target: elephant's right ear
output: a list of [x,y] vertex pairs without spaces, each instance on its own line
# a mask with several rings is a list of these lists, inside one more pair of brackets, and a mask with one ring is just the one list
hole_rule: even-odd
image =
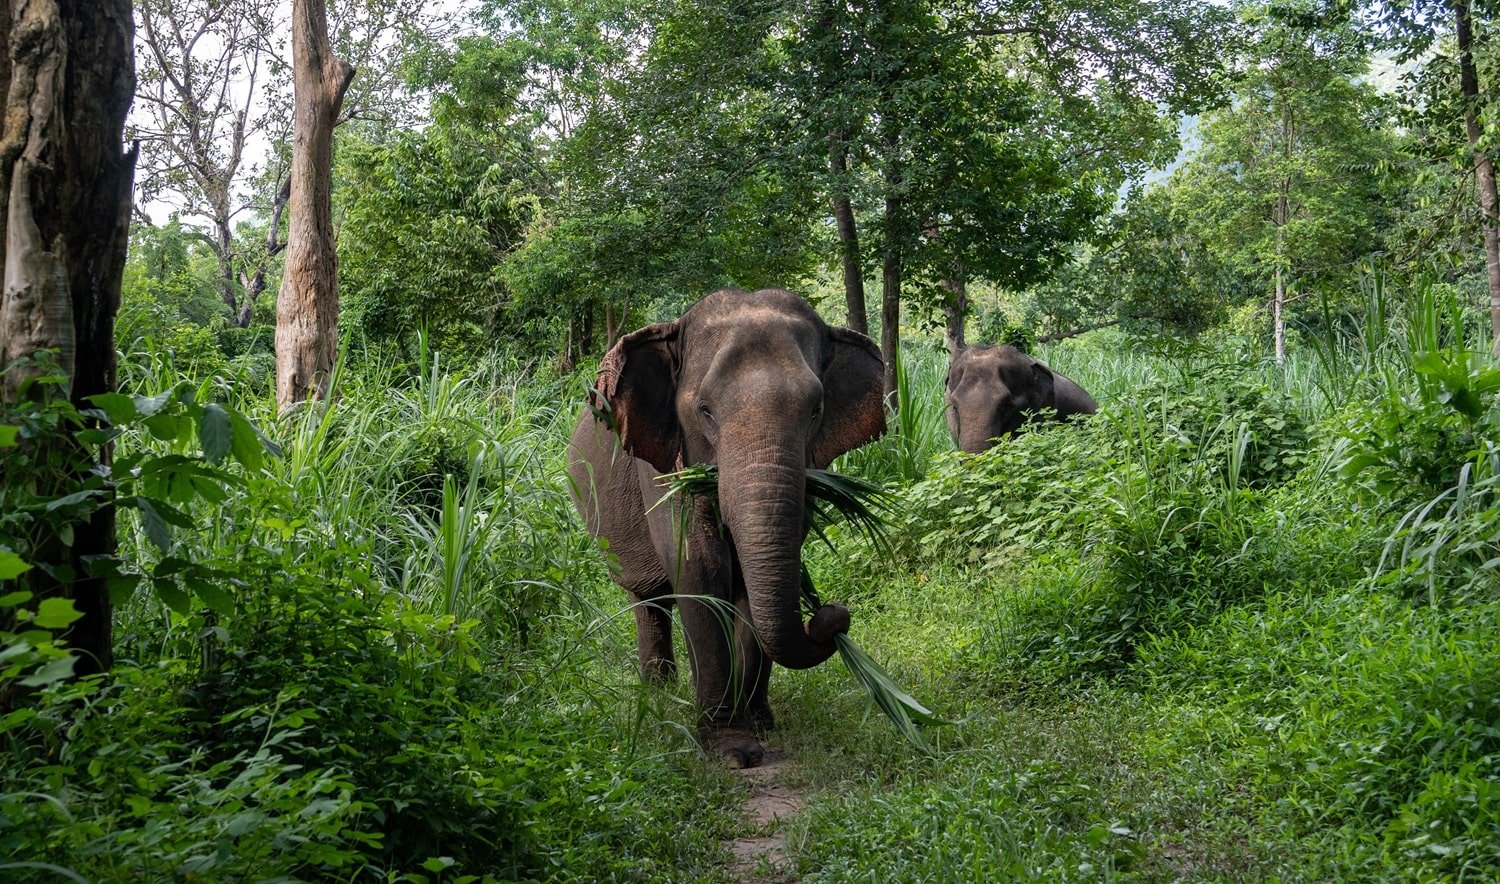
[[625,450],[632,455],[647,461],[661,473],[681,468],[681,430],[676,416],[675,398],[678,364],[678,327],[676,323],[661,323],[645,327],[622,337],[601,361],[594,389],[589,393],[589,403],[595,414],[617,433]]

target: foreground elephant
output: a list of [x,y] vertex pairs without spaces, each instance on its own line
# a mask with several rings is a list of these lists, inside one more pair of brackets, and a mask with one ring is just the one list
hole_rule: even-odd
[[[849,611],[840,605],[824,605],[804,627],[800,606],[801,545],[805,537],[805,469],[825,467],[838,455],[883,434],[882,362],[875,344],[859,333],[829,326],[799,297],[783,290],[721,290],[701,300],[675,322],[653,325],[624,336],[602,360],[595,392],[572,437],[569,460],[576,501],[590,531],[605,540],[616,559],[613,576],[634,603],[640,665],[647,678],[661,683],[674,675],[670,608],[680,606],[705,746],[738,767],[759,765],[763,750],[756,733],[773,725],[767,694],[771,662],[798,669],[818,665],[835,652],[834,636],[849,629]],[[718,519],[710,500],[663,498],[658,475],[705,462],[719,469]]]
[[1097,406],[1089,394],[1079,385],[1011,346],[973,346],[962,351],[953,360],[946,383],[946,419],[951,434],[962,450],[968,453],[979,453],[991,447],[995,438],[1013,434],[1040,409],[1054,409],[1056,419],[1065,420],[1075,415],[1095,414]]

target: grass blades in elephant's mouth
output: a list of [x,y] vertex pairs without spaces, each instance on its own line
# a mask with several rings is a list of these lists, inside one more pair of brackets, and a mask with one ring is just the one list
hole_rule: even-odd
[[[841,519],[880,550],[886,547],[884,524],[878,511],[889,503],[890,497],[880,486],[863,479],[811,468],[806,472],[810,531],[830,547],[834,546],[824,530]],[[929,748],[918,726],[946,725],[952,723],[940,718],[902,689],[888,673],[845,634],[835,635],[837,650],[846,667],[875,703],[909,742],[925,751]],[[714,465],[700,464],[663,476],[658,480],[667,487],[668,493],[717,498],[718,472]],[[807,568],[803,564],[801,572],[801,598],[809,614],[816,612],[822,604]]]

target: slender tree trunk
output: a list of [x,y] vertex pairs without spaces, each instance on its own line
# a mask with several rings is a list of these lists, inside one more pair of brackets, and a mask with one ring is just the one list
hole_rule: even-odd
[[944,304],[943,309],[945,320],[945,342],[951,362],[966,347],[965,332],[965,322],[968,310],[968,304],[965,267],[961,260],[955,260],[949,272],[942,281],[942,285],[949,295]]
[[1493,353],[1500,359],[1500,203],[1494,167],[1489,157],[1479,146],[1484,128],[1478,116],[1479,87],[1477,71],[1473,56],[1473,33],[1470,0],[1453,0],[1459,57],[1460,83],[1465,112],[1465,127],[1473,158],[1481,207],[1492,332]]
[[605,339],[602,350],[607,352],[619,338],[623,321],[627,312],[623,305],[618,311],[612,303],[605,303]]
[[[67,393],[78,407],[89,407],[88,397],[115,390],[114,321],[118,308],[128,235],[135,153],[122,150],[125,117],[134,91],[133,22],[130,0],[12,0],[0,7],[0,33],[5,49],[0,70],[6,105],[0,136],[0,193],[7,202],[0,219],[4,256],[3,289],[0,293],[0,366],[44,348],[57,350],[57,368],[69,378]],[[71,544],[56,536],[39,538],[29,556],[37,566],[26,576],[35,595],[70,597],[81,616],[66,638],[81,655],[76,672],[84,674],[105,670],[111,663],[111,607],[104,578],[85,577],[91,557],[111,555],[115,549],[113,508],[106,504],[85,523],[71,524]],[[15,401],[26,370],[7,373],[0,391],[6,401]],[[38,476],[42,494],[58,493],[78,477]]]
[[1279,367],[1285,364],[1285,338],[1284,309],[1285,297],[1282,268],[1279,259],[1275,271],[1274,291],[1272,307],[1273,317],[1273,333],[1275,361]]
[[[900,196],[887,196],[885,203],[886,216],[883,234],[881,337],[881,348],[884,359],[884,393],[888,408],[894,413],[898,407],[898,388],[899,328],[902,264],[902,245],[899,226],[903,205]],[[899,171],[896,175],[899,184]]]
[[867,310],[857,225],[850,199],[847,164],[847,145],[842,137],[837,135],[832,138],[830,149],[830,173],[833,184],[831,199],[840,245],[848,327],[863,334],[868,334]]
[[574,356],[576,333],[580,323],[579,318],[575,315],[570,317],[565,327],[565,339],[557,357],[556,366],[556,371],[559,377],[563,377],[572,373],[576,367],[576,362]]
[[1288,211],[1288,197],[1286,191],[1287,182],[1283,181],[1275,209],[1275,253],[1274,282],[1272,308],[1274,355],[1277,366],[1285,365],[1285,327],[1284,312],[1285,298],[1284,275],[1285,251],[1284,233]]
[[240,308],[239,299],[236,289],[234,269],[233,238],[229,220],[226,214],[214,219],[215,235],[215,249],[219,273],[219,283],[221,296],[231,316],[237,316]]
[[282,410],[309,397],[326,397],[337,350],[338,289],[336,246],[331,204],[332,139],[344,96],[356,70],[333,54],[328,34],[325,0],[292,0],[292,32],[294,95],[293,144],[290,178],[290,221],[283,278],[277,301],[276,354],[276,397]]
[[[1290,219],[1291,180],[1287,177],[1281,177],[1277,184],[1277,198],[1273,210],[1275,250],[1274,284],[1272,306],[1274,359],[1278,367],[1285,364],[1285,294],[1284,277],[1286,266],[1286,252],[1285,231]],[[1287,168],[1291,165],[1293,152],[1292,147],[1294,136],[1291,108],[1283,108],[1281,126],[1283,158]]]
[[265,291],[268,266],[271,260],[285,249],[286,242],[280,238],[280,225],[290,194],[290,179],[288,178],[278,190],[268,228],[265,253],[258,260],[253,275],[247,279],[242,277],[244,292],[236,323],[241,328],[248,328],[252,321],[254,308],[260,295]]

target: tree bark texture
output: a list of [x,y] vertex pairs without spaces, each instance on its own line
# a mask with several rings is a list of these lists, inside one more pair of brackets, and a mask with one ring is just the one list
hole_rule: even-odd
[[[55,350],[57,366],[70,380],[67,394],[79,407],[89,407],[86,398],[115,389],[114,327],[127,248],[135,153],[123,149],[124,122],[134,90],[133,24],[131,0],[8,0],[0,11],[0,32],[7,48],[1,68],[6,104],[0,139],[0,191],[7,203],[0,219],[4,256],[3,289],[0,293],[0,366],[43,349]],[[71,545],[57,537],[40,539],[31,556],[38,564],[52,565],[53,577],[39,567],[28,574],[34,594],[71,598],[81,615],[65,637],[80,656],[77,673],[102,672],[111,662],[111,608],[104,580],[84,577],[88,557],[114,552],[114,510],[100,507],[87,524],[74,525]],[[0,391],[6,401],[15,401],[28,369],[7,373]],[[44,494],[59,492],[71,479],[63,476],[58,487],[38,489]]]
[[[1290,219],[1292,182],[1284,176],[1278,182],[1277,198],[1273,210],[1273,220],[1275,239],[1275,262],[1272,307],[1274,359],[1277,367],[1285,365],[1285,306],[1286,238],[1285,231]],[[1291,163],[1294,133],[1291,110],[1283,109],[1281,130],[1282,148],[1288,169]]]
[[886,215],[882,246],[882,263],[881,348],[884,361],[884,393],[887,406],[893,414],[898,408],[899,327],[902,265],[902,245],[898,227],[900,214],[903,210],[902,199],[896,196],[888,196],[886,200]]
[[1472,9],[1470,0],[1453,0],[1459,61],[1461,93],[1465,110],[1465,128],[1473,159],[1481,209],[1492,332],[1492,352],[1500,359],[1500,202],[1493,163],[1480,143],[1484,128],[1478,117],[1479,86],[1477,70],[1473,55]]
[[344,97],[356,70],[333,54],[328,32],[325,0],[294,0],[292,22],[294,97],[293,136],[289,207],[290,216],[283,279],[278,298],[275,342],[277,403],[283,409],[309,398],[322,398],[327,395],[337,348],[338,290],[336,247],[331,208],[332,139]]
[[948,295],[943,307],[945,322],[945,342],[951,362],[966,346],[965,325],[968,309],[968,304],[965,268],[962,261],[955,260],[947,276],[942,280],[942,284]]
[[241,285],[244,291],[241,304],[236,317],[236,324],[241,328],[248,328],[252,321],[254,308],[259,296],[265,291],[267,265],[284,250],[286,243],[280,237],[280,227],[290,195],[290,179],[288,178],[278,190],[267,232],[265,253],[256,262],[253,275],[241,274]]
[[836,135],[830,145],[830,170],[833,187],[831,201],[839,239],[846,304],[848,327],[868,336],[867,310],[857,226],[849,192],[847,161],[847,144]]

